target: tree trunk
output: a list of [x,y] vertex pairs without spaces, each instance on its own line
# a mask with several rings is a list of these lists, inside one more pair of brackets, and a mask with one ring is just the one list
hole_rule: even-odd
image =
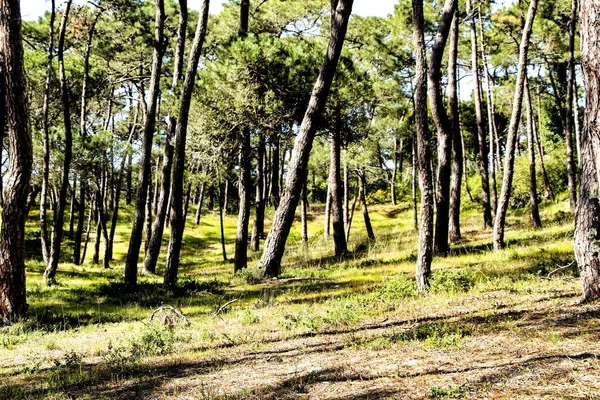
[[144,254],[146,255],[148,252],[148,250],[152,236],[152,212],[153,206],[152,208],[153,192],[153,185],[149,183],[148,187],[148,191],[146,199],[145,218],[144,217],[145,223],[145,229],[144,227],[145,235],[145,243]]
[[411,187],[413,215],[413,220],[414,230],[418,232],[419,228],[418,220],[417,199],[417,151],[416,136],[414,136],[412,142],[412,182]]
[[65,146],[64,161],[61,185],[57,209],[55,212],[50,260],[44,273],[44,279],[47,284],[51,284],[55,282],[55,276],[60,257],[63,232],[64,214],[67,192],[69,184],[69,175],[72,156],[72,133],[69,97],[69,91],[67,83],[64,62],[64,46],[66,27],[71,4],[71,0],[68,0],[65,9],[61,22],[58,47],[58,57],[61,99],[63,109],[63,113],[65,134]]
[[[49,117],[49,105],[50,87],[52,83],[53,66],[54,34],[55,8],[55,0],[51,0],[51,13],[49,27],[49,42],[46,72],[46,79],[44,91],[43,108],[43,145],[44,151],[42,179],[40,201],[40,227],[41,247],[43,260],[46,265],[49,263],[49,250],[47,220],[47,202],[49,179],[50,158]],[[1,94],[3,101],[5,100],[4,85],[2,85],[3,90]],[[3,114],[6,106],[2,105]],[[1,134],[4,135],[4,127]],[[4,123],[4,117],[1,122]]]
[[438,159],[436,209],[437,216],[435,224],[434,251],[440,255],[446,255],[449,251],[448,234],[449,226],[450,187],[452,144],[452,127],[445,108],[441,88],[441,65],[456,6],[456,0],[446,0],[431,53],[429,68],[429,98],[433,119],[437,130],[438,142]]
[[357,181],[355,189],[353,201],[348,220],[346,227],[346,240],[348,243],[351,228],[355,209],[357,201],[358,201],[358,192],[360,184],[359,185],[358,178],[357,177]]
[[565,123],[565,133],[567,157],[566,161],[567,165],[568,187],[570,204],[573,215],[576,214],[577,189],[576,184],[576,170],[574,154],[574,149],[572,129],[573,125],[573,103],[574,93],[575,71],[575,59],[574,59],[577,18],[577,13],[578,7],[577,0],[572,0],[572,7],[569,34],[569,58],[568,62],[569,76],[567,86],[567,93]]
[[541,142],[540,138],[541,120],[541,107],[540,102],[539,85],[537,89],[538,109],[538,122],[537,126],[534,122],[533,130],[534,138],[537,148],[540,164],[540,168],[541,170],[547,196],[551,201],[555,201],[555,196],[552,188],[545,168],[544,157],[544,151]]
[[[75,210],[75,207],[77,200],[76,201],[77,185],[77,180],[75,175],[74,173],[73,181],[73,185],[71,191],[70,207],[69,214],[69,227],[68,238],[73,238],[74,226],[75,217],[74,219]],[[80,175],[80,180],[81,178],[81,173]]]
[[600,141],[599,120],[600,98],[600,80],[597,72],[600,68],[600,0],[592,0],[581,3],[581,61],[586,97],[585,119],[580,139],[581,160],[579,178],[579,185],[574,242],[575,255],[580,272],[584,301],[590,301],[600,299],[600,260],[598,254],[600,243],[600,211],[599,190],[600,172],[598,168],[598,160],[600,156]]
[[259,251],[260,244],[260,240],[264,235],[264,226],[265,204],[263,197],[264,185],[264,163],[265,143],[264,136],[259,133],[258,151],[256,175],[256,185],[255,208],[255,217],[251,240],[251,251]]
[[187,214],[188,212],[191,194],[191,182],[188,182],[185,196],[185,200],[183,210],[183,217],[184,225],[187,218]]
[[343,178],[343,188],[344,192],[343,203],[343,216],[344,230],[347,225],[349,216],[349,184],[348,165],[347,161],[344,165],[343,172],[344,177]]
[[480,167],[480,171],[482,183],[482,199],[484,222],[484,227],[492,227],[493,225],[490,204],[490,196],[488,170],[488,152],[483,120],[483,115],[480,94],[481,94],[478,68],[479,66],[477,48],[477,36],[474,12],[471,6],[471,1],[467,0],[466,6],[471,30],[471,45],[472,67],[473,76],[475,105],[478,139],[479,145]]
[[351,12],[353,0],[332,0],[330,40],[326,56],[311,95],[310,101],[298,133],[293,151],[285,189],[277,211],[273,219],[271,231],[267,237],[264,247],[264,251],[260,262],[265,268],[265,276],[277,277],[281,271],[281,261],[285,248],[286,241],[293,223],[295,211],[300,199],[301,187],[306,179],[309,157],[321,113],[325,106],[342,49]]
[[331,205],[333,232],[334,239],[335,253],[338,257],[347,253],[347,244],[345,238],[345,228],[344,224],[342,190],[340,167],[340,155],[341,151],[340,146],[341,139],[340,135],[341,125],[341,119],[340,110],[336,109],[335,115],[336,121],[336,127],[330,136],[330,163],[329,184],[331,188]]
[[396,183],[397,179],[398,161],[398,139],[396,135],[394,135],[393,156],[393,166],[391,182],[390,186],[391,200],[393,206],[397,205],[396,198]]
[[581,135],[579,111],[578,100],[578,94],[577,81],[575,78],[573,81],[573,89],[574,93],[573,100],[573,111],[575,134],[575,141],[577,153],[578,166],[581,162],[580,157],[580,146],[581,142],[580,137]]
[[362,211],[368,238],[372,241],[376,240],[372,227],[368,211],[368,207],[366,199],[366,193],[367,189],[365,173],[363,171],[359,171],[360,193],[360,199],[362,207]]
[[531,0],[522,36],[519,53],[519,64],[516,84],[513,102],[513,108],[508,132],[505,158],[503,180],[494,227],[494,249],[499,250],[505,247],[504,236],[504,228],[512,184],[514,169],[515,148],[521,113],[521,109],[527,65],[529,40],[530,35],[537,8],[537,0]]
[[218,202],[219,210],[220,230],[221,242],[222,252],[223,262],[227,262],[227,257],[225,244],[224,225],[223,216],[224,210],[222,206],[221,200],[221,196],[220,181],[218,183]]
[[171,233],[167,256],[164,279],[165,285],[174,285],[177,280],[180,257],[180,253],[185,222],[183,218],[183,178],[185,167],[185,150],[190,106],[199,60],[203,45],[207,27],[209,0],[201,0],[200,16],[191,50],[180,101],[180,105],[175,138],[174,160],[171,187],[171,193],[172,199],[170,208],[171,218]]
[[419,171],[421,195],[421,222],[419,231],[418,252],[416,268],[416,277],[418,292],[428,291],[431,272],[431,265],[433,253],[433,234],[434,204],[433,183],[431,167],[431,137],[428,129],[427,112],[427,68],[424,39],[424,29],[423,0],[412,0],[413,16],[413,40],[414,52],[416,60],[415,115],[417,142],[417,162]]
[[251,161],[250,128],[244,128],[239,148],[239,170],[238,191],[239,195],[237,228],[236,233],[236,242],[234,260],[234,273],[247,267],[248,230],[250,215],[251,194],[250,193],[252,185],[251,178]]
[[205,187],[205,182],[202,182],[200,192],[198,203],[198,205],[195,217],[195,225],[199,225],[202,209],[204,199]]
[[[91,229],[91,222],[94,215],[96,214],[94,202],[90,202],[90,209],[88,214],[88,218],[86,231],[86,235],[85,240],[83,244],[83,250],[80,261],[80,265],[83,265],[85,260],[87,249],[87,248],[89,241]],[[105,254],[106,256],[106,251]]]
[[530,178],[530,199],[533,227],[538,230],[542,225],[539,213],[537,194],[536,170],[535,163],[534,128],[535,122],[528,81],[526,77],[524,84],[525,98],[527,117],[527,129],[528,151]]
[[26,82],[23,58],[20,5],[18,0],[5,0],[0,3],[0,51],[3,55],[1,85],[5,85],[7,122],[9,135],[9,163],[5,189],[5,200],[2,216],[0,239],[0,317],[4,323],[9,323],[24,315],[27,309],[26,296],[24,251],[25,209],[32,164],[32,142],[29,127]]
[[449,230],[450,242],[456,243],[461,239],[460,222],[461,188],[461,183],[463,176],[463,160],[462,137],[459,120],[459,108],[457,72],[458,40],[459,32],[458,7],[455,7],[450,38],[448,71],[449,81],[448,80],[450,109],[449,118],[453,137],[452,144],[452,164],[450,205],[449,216]]
[[271,136],[272,146],[272,153],[271,160],[272,158],[271,175],[271,193],[272,203],[275,209],[277,209],[280,201],[279,176],[279,171],[280,167],[279,163],[280,159],[279,148],[279,136],[275,134]]
[[301,199],[301,214],[302,236],[302,241],[305,246],[308,246],[309,239],[308,236],[308,221],[307,210],[308,206],[307,193],[307,184],[306,179],[302,188]]
[[136,286],[137,280],[138,262],[144,223],[147,190],[151,180],[151,170],[152,146],[156,120],[157,103],[160,86],[160,79],[162,63],[162,53],[165,19],[164,0],[156,0],[155,32],[150,89],[150,102],[147,108],[142,141],[142,148],[135,208],[131,234],[125,267],[124,280],[127,287]]
[[326,196],[325,210],[324,219],[324,240],[326,241],[328,240],[330,235],[331,219],[331,184],[329,180],[328,181]]
[[493,105],[493,98],[491,92],[491,88],[485,46],[485,38],[483,24],[483,18],[481,14],[481,6],[479,5],[478,9],[481,46],[481,52],[483,64],[483,72],[485,79],[486,91],[486,100],[488,120],[489,148],[489,171],[491,179],[492,210],[494,215],[495,215],[497,208],[497,193],[496,170],[495,137],[495,129]]

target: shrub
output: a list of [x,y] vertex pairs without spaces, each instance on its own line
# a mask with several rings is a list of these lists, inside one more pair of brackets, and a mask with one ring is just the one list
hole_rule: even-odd
[[448,293],[450,294],[463,292],[467,292],[472,289],[476,282],[476,275],[472,270],[464,269],[452,269],[448,270],[437,271],[433,276],[430,283],[431,285],[430,289],[432,293]]

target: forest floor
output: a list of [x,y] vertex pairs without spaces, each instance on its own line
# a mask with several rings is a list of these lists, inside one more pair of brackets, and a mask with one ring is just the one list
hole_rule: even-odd
[[[333,243],[322,239],[322,206],[310,208],[310,246],[300,244],[298,229],[291,233],[282,278],[262,281],[260,271],[252,267],[234,277],[232,263],[222,262],[217,214],[206,214],[198,227],[187,222],[179,286],[170,292],[161,287],[164,253],[159,262],[159,276],[141,277],[137,291],[126,294],[121,279],[129,229],[130,210],[126,209],[117,233],[115,258],[109,271],[87,263],[80,267],[68,263],[69,250],[60,266],[56,286],[46,287],[41,280],[43,265],[36,254],[37,218],[33,211],[28,226],[28,317],[0,332],[0,399],[379,399],[468,398],[497,399],[591,399],[600,397],[600,303],[582,304],[578,276],[572,253],[573,228],[566,201],[542,206],[543,229],[531,230],[527,209],[512,209],[507,222],[508,249],[498,252],[491,251],[491,230],[483,230],[480,213],[474,204],[463,211],[463,241],[452,246],[452,256],[434,258],[431,294],[417,296],[413,280],[417,237],[413,228],[412,211],[407,204],[374,206],[370,209],[377,241],[367,241],[361,216],[357,211],[350,238],[350,253],[342,259],[333,258]],[[233,254],[235,216],[226,217],[227,252]],[[152,312],[167,303],[183,311],[185,319],[167,310]],[[251,253],[253,266],[261,253]]]

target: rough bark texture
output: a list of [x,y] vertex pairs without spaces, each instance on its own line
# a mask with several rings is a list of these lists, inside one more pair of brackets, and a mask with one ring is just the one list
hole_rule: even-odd
[[530,177],[530,202],[533,227],[537,229],[541,228],[542,225],[539,213],[537,194],[536,167],[536,163],[534,139],[534,128],[535,122],[532,105],[529,85],[527,79],[525,79],[525,98],[527,117],[527,135],[528,153]]
[[600,20],[600,0],[588,0],[581,3],[581,62],[586,94],[586,116],[580,139],[581,159],[579,178],[579,187],[576,217],[576,227],[574,237],[574,246],[575,254],[580,273],[584,300],[588,301],[600,299],[600,212],[599,189],[600,174],[597,163],[600,156],[600,131],[599,127],[600,93]]
[[[155,273],[157,261],[159,256],[164,229],[168,203],[170,194],[171,178],[171,173],[173,161],[173,146],[172,141],[175,135],[176,123],[175,116],[171,115],[168,120],[167,133],[164,150],[161,174],[161,179],[160,192],[155,219],[152,226],[152,234],[144,260],[143,273],[147,274],[151,274]],[[177,92],[177,87],[182,75],[187,22],[187,0],[179,0],[180,12],[178,27],[178,32],[173,75],[173,79],[171,85],[171,92],[175,95]]]
[[9,162],[6,180],[4,206],[2,213],[0,240],[0,317],[2,322],[8,323],[24,315],[27,309],[26,296],[24,252],[25,210],[32,164],[32,142],[29,127],[25,70],[23,64],[20,5],[18,0],[0,0],[0,51],[3,55],[3,75],[0,84],[5,86],[9,140],[8,148]]
[[170,208],[171,218],[171,232],[164,278],[165,285],[172,285],[176,283],[177,279],[182,241],[185,222],[183,216],[183,178],[185,166],[185,151],[190,105],[200,56],[206,34],[209,5],[209,0],[201,1],[200,16],[191,50],[182,91],[175,139],[174,160],[171,187],[171,193],[172,199]]
[[429,98],[433,119],[437,130],[438,142],[438,161],[436,203],[437,216],[435,226],[434,249],[436,254],[445,255],[449,252],[448,234],[449,226],[450,189],[451,167],[452,139],[453,138],[452,129],[443,101],[441,79],[441,65],[456,6],[456,0],[446,0],[435,38],[431,54],[428,74],[429,84]]
[[49,181],[50,155],[49,122],[49,104],[50,88],[52,81],[53,68],[52,65],[53,60],[54,40],[55,0],[51,0],[51,11],[49,29],[49,42],[46,71],[46,79],[44,91],[43,108],[43,146],[44,150],[41,191],[40,198],[40,230],[42,257],[45,264],[49,263],[49,249],[47,223],[47,197]]
[[285,248],[285,244],[294,219],[295,210],[300,199],[301,187],[306,179],[308,162],[317,126],[318,120],[325,105],[341,53],[352,8],[353,0],[331,0],[331,7],[332,14],[330,39],[326,56],[313,89],[307,110],[303,119],[295,144],[289,168],[285,190],[278,208],[273,220],[272,227],[266,240],[262,257],[260,263],[265,269],[265,276],[277,277],[281,271],[281,261]]
[[259,133],[258,152],[256,174],[256,184],[255,207],[255,216],[251,240],[251,251],[258,251],[260,246],[260,240],[264,235],[265,202],[263,197],[264,187],[264,165],[265,143],[264,136]]
[[459,32],[458,9],[455,7],[450,37],[448,73],[449,79],[448,83],[450,111],[449,116],[453,138],[452,143],[452,162],[451,185],[449,220],[449,234],[451,242],[456,242],[461,239],[460,222],[461,184],[463,173],[463,159],[462,138],[459,120],[459,106],[457,76],[458,36]]
[[331,205],[333,232],[335,251],[336,256],[341,256],[347,252],[347,244],[345,238],[345,232],[343,210],[343,203],[342,194],[343,196],[341,177],[341,148],[340,143],[341,139],[339,127],[340,121],[339,109],[336,112],[336,130],[331,134],[330,141],[330,163],[329,184],[331,188]]
[[578,7],[577,0],[572,0],[572,7],[569,34],[569,59],[568,63],[569,75],[567,86],[567,91],[565,123],[565,132],[567,159],[567,176],[570,205],[574,216],[576,212],[577,191],[576,184],[576,170],[574,154],[573,131],[573,103],[574,93],[575,71],[575,60],[574,56],[575,48],[575,41],[577,18],[577,9]]
[[481,91],[478,69],[477,36],[474,12],[471,6],[471,1],[467,0],[466,4],[471,33],[471,47],[472,65],[474,92],[475,107],[480,159],[479,161],[482,184],[482,200],[484,223],[484,227],[492,227],[492,217],[490,205],[490,196],[488,170],[488,153],[486,137],[484,128],[482,107],[480,95]]
[[64,46],[66,27],[71,4],[71,0],[69,0],[66,5],[61,22],[59,37],[58,50],[59,79],[60,83],[61,101],[63,109],[63,113],[65,134],[65,150],[61,184],[57,208],[54,215],[54,222],[51,249],[49,262],[44,273],[44,279],[47,284],[52,284],[55,280],[55,276],[60,257],[63,232],[64,214],[66,203],[67,192],[69,185],[69,174],[72,156],[72,133],[69,94],[64,64]]
[[504,228],[512,184],[514,170],[515,150],[520,119],[524,87],[524,83],[526,78],[529,41],[531,31],[537,8],[537,0],[531,0],[525,25],[523,30],[519,53],[519,64],[514,96],[512,113],[507,137],[502,188],[495,220],[493,240],[495,251],[505,247],[504,238]]
[[156,7],[154,47],[153,53],[150,89],[150,102],[147,107],[142,144],[142,151],[134,215],[132,225],[132,230],[125,267],[125,272],[124,281],[127,286],[133,286],[137,284],[137,277],[139,253],[141,245],[145,213],[146,199],[148,187],[151,183],[151,154],[155,125],[162,64],[162,53],[165,21],[164,0],[156,0]]
[[424,34],[423,0],[412,0],[413,14],[413,44],[416,61],[415,116],[417,143],[417,161],[421,194],[421,220],[419,233],[418,252],[416,267],[416,277],[417,287],[419,292],[427,291],[429,287],[429,281],[431,274],[431,265],[433,254],[433,236],[434,202],[433,183],[431,165],[431,139],[427,119],[427,66],[425,53]]

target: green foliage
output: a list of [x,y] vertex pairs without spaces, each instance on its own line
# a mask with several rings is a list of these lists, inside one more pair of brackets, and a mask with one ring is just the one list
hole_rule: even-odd
[[435,271],[430,283],[431,285],[430,289],[432,293],[447,293],[451,294],[467,292],[473,288],[476,282],[476,274],[472,270],[466,269],[443,269],[445,270]]
[[431,387],[431,391],[430,396],[432,398],[461,398],[465,395],[464,390],[461,386],[451,386],[445,389],[437,387]]

